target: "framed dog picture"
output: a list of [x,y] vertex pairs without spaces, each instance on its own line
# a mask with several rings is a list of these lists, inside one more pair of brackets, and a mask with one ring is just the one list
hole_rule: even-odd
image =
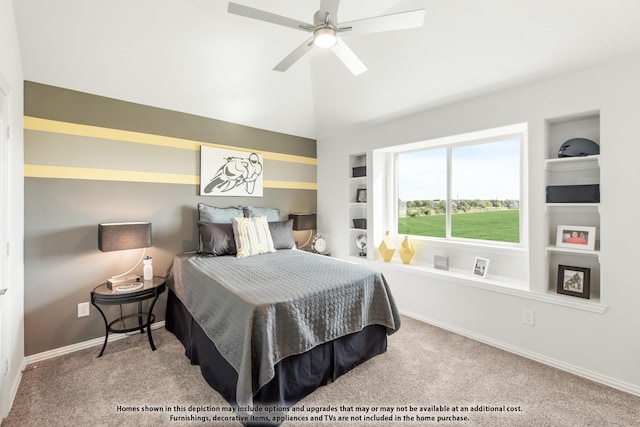
[[562,265],[558,265],[558,272],[557,293],[567,295],[589,299],[590,297],[590,269],[588,268]]

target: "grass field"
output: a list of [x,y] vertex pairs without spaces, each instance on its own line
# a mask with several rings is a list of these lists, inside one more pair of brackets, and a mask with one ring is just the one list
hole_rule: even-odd
[[[506,210],[488,211],[456,214],[452,215],[452,236],[456,237],[507,242],[519,243],[519,210]],[[433,215],[402,218],[398,220],[398,234],[405,234],[438,237],[445,237],[446,230],[445,215]]]

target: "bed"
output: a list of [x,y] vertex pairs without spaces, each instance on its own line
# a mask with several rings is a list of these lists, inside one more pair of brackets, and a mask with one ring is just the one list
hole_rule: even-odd
[[177,336],[184,346],[186,355],[192,363],[199,365],[204,379],[226,399],[239,415],[246,416],[245,426],[279,425],[286,410],[271,412],[276,408],[288,408],[320,386],[326,385],[361,363],[386,351],[387,337],[400,328],[400,317],[386,281],[380,273],[359,264],[294,249],[281,249],[254,256],[203,256],[199,254],[183,254],[175,257],[167,281],[169,289],[165,327]]

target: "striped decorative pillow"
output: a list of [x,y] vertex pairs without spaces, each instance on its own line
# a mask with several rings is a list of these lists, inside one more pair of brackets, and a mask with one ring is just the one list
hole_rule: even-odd
[[236,256],[240,258],[272,252],[276,251],[272,238],[266,216],[248,218],[236,217],[232,218],[232,224],[237,252]]

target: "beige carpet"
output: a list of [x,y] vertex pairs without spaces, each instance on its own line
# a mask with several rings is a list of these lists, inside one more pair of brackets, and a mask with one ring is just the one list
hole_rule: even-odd
[[[399,332],[389,338],[388,351],[348,373],[335,382],[316,391],[302,401],[286,414],[299,419],[284,422],[283,427],[304,426],[436,426],[640,426],[640,398],[569,374],[411,319],[403,317],[403,325]],[[145,336],[138,335],[108,344],[105,355],[97,360],[98,347],[27,366],[12,410],[1,427],[60,426],[194,426],[198,425],[241,426],[238,422],[212,421],[213,417],[231,416],[226,402],[202,380],[198,366],[190,366],[180,342],[170,333],[161,328],[153,332],[158,351],[150,351]],[[198,407],[210,407],[210,411],[197,411]],[[319,417],[323,421],[311,421],[311,417]]]

